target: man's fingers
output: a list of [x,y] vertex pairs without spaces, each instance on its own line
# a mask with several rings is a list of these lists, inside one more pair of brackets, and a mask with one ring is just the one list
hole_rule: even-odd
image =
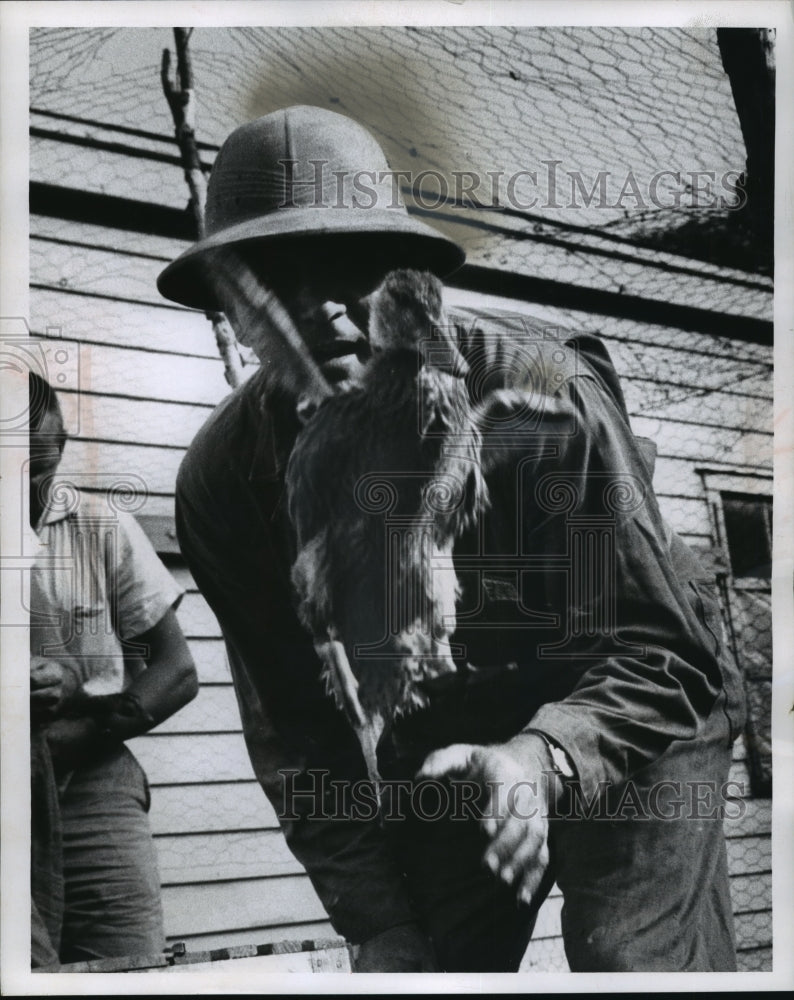
[[512,818],[527,820],[534,818],[538,813],[537,786],[505,771],[503,780],[487,782],[490,793],[484,826],[487,834],[492,837]]
[[494,839],[487,849],[485,860],[490,869],[508,882],[512,882],[524,866],[529,862],[534,864],[534,857],[540,853],[544,846],[543,829],[532,823],[512,818],[503,825]]
[[418,780],[438,780],[447,776],[468,774],[472,769],[472,758],[477,746],[468,744],[455,744],[435,751],[428,755],[416,776]]
[[523,902],[529,904],[539,889],[541,882],[549,863],[548,847],[544,844],[542,849],[538,854],[536,862],[525,872],[518,889],[518,898]]
[[543,838],[529,835],[520,840],[507,858],[501,853],[497,871],[502,880],[511,885],[514,881],[520,886],[527,872],[539,866],[546,867],[542,863],[545,845]]

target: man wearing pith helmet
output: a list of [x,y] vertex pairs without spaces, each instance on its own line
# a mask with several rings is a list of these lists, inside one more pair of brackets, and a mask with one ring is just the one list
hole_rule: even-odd
[[[513,971],[519,968],[540,907],[556,880],[564,898],[562,925],[567,960],[573,971],[729,970],[735,968],[735,949],[719,800],[708,819],[693,815],[692,785],[720,790],[727,778],[731,742],[743,722],[739,681],[724,648],[718,610],[693,556],[662,521],[652,487],[653,450],[632,435],[619,381],[604,346],[593,336],[554,341],[505,317],[451,313],[449,329],[464,362],[457,370],[481,411],[511,429],[523,417],[487,478],[490,507],[454,548],[461,586],[453,682],[428,686],[426,706],[400,716],[378,746],[381,809],[357,810],[355,793],[341,806],[322,777],[354,791],[367,777],[360,745],[323,683],[312,637],[298,621],[290,578],[293,551],[283,498],[285,469],[301,424],[298,401],[274,334],[281,305],[334,393],[350,392],[370,364],[368,297],[395,268],[426,270],[443,279],[464,263],[461,248],[405,211],[381,147],[363,127],[343,116],[319,108],[291,106],[233,130],[218,154],[209,183],[205,236],[164,270],[157,284],[166,297],[192,307],[225,310],[241,342],[253,348],[262,364],[256,374],[221,403],[197,435],[179,471],[176,522],[184,556],[223,629],[249,752],[258,778],[280,816],[288,844],[307,871],[337,931],[358,947],[358,971]],[[452,786],[479,789],[476,815],[450,795],[440,810],[438,789]],[[600,540],[594,556],[583,534],[585,523]],[[437,799],[414,794],[432,779]],[[250,296],[251,276],[262,297]]]

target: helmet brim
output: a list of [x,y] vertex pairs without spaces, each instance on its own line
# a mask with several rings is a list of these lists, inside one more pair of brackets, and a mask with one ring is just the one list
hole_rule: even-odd
[[429,270],[442,279],[455,271],[465,262],[465,251],[450,239],[404,212],[381,208],[364,209],[325,207],[292,207],[272,212],[227,227],[197,242],[166,267],[157,278],[157,286],[163,297],[190,307],[208,311],[220,310],[208,271],[212,253],[222,248],[254,243],[261,244],[275,254],[285,252],[297,242],[316,237],[318,247],[322,239],[328,239],[338,254],[340,243],[350,253],[351,266],[355,266],[355,256],[365,254],[370,263],[373,255],[382,256],[387,268],[410,267]]

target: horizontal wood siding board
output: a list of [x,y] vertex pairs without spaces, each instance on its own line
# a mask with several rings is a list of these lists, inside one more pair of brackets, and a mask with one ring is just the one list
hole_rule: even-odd
[[[637,419],[642,417],[674,421],[701,426],[716,426],[760,432],[769,432],[772,426],[773,408],[770,384],[760,386],[765,395],[761,397],[743,395],[727,386],[723,391],[712,390],[705,393],[699,390],[681,389],[669,383],[623,378],[622,385],[633,428]],[[740,383],[733,386],[737,391],[743,387]]]
[[724,824],[725,833],[727,838],[744,837],[771,833],[772,809],[771,799],[747,799],[739,801],[736,806],[730,805],[730,816],[726,817]]
[[630,346],[652,344],[681,351],[693,358],[699,355],[705,360],[717,358],[772,363],[773,354],[772,345],[741,341],[714,333],[701,333],[662,324],[655,319],[651,321],[641,321],[624,316],[613,315],[607,316],[570,308],[564,304],[559,306],[544,304],[527,299],[514,299],[501,294],[485,294],[447,285],[444,297],[452,310],[459,309],[464,317],[467,309],[476,315],[484,311],[495,315],[508,314],[513,317],[523,317],[528,322],[516,324],[519,330],[541,329],[557,339],[564,340],[573,335],[587,333],[601,337],[609,347],[613,342],[621,342]]
[[137,517],[138,522],[157,553],[161,555],[181,555],[178,543],[175,525],[175,520],[173,516],[141,514]]
[[168,834],[172,835],[222,833],[226,831],[279,829],[279,824],[274,810],[259,784],[252,779],[247,781],[217,783],[205,785],[169,785],[153,787],[150,817],[155,835]]
[[55,341],[35,340],[45,353],[62,349],[74,355],[60,373],[65,377],[59,388],[79,391],[84,385],[91,393],[129,398],[214,406],[231,391],[223,375],[223,364],[220,358],[196,358],[163,353],[151,353],[138,351],[133,347],[108,346],[77,342],[62,338]]
[[749,768],[746,760],[733,761],[729,769],[728,780],[730,787],[731,796],[738,798],[749,798],[751,791],[751,785]]
[[203,597],[198,593],[186,593],[183,598],[177,610],[177,617],[183,630],[188,637],[209,638],[221,638],[221,630],[216,618]]
[[773,967],[773,951],[771,947],[762,947],[739,949],[737,956],[737,971],[742,972],[765,971],[772,971]]
[[736,933],[737,949],[772,946],[772,914],[770,910],[766,912],[736,915],[734,919]]
[[241,732],[220,734],[174,735],[148,735],[133,739],[127,743],[141,763],[152,785],[203,784],[215,782],[249,781],[255,778]]
[[65,424],[70,434],[122,444],[140,444],[187,448],[212,411],[212,405],[199,406],[187,404],[99,395],[67,390],[59,393]]
[[772,870],[772,848],[770,835],[761,835],[748,837],[734,838],[727,841],[729,871],[734,875],[763,874]]
[[232,679],[224,642],[221,638],[192,638],[187,641],[195,663],[199,679],[202,684],[227,683]]
[[739,387],[742,382],[761,379],[766,381],[766,395],[772,397],[772,361],[738,361],[727,358],[711,358],[692,355],[683,350],[653,345],[629,344],[622,342],[606,342],[610,356],[621,378],[649,379],[654,382],[676,384],[703,390],[726,390]]
[[[31,157],[33,168],[30,185],[30,213],[63,219],[100,224],[105,221],[109,227],[166,237],[179,240],[192,241],[195,237],[195,224],[187,208],[187,196],[181,203],[175,193],[172,205],[127,197],[129,191],[122,189],[111,195],[85,189],[79,177],[70,175],[58,178],[58,184],[38,170],[35,159]],[[148,191],[156,190],[162,180],[163,170],[153,164],[149,169],[151,186]],[[123,175],[118,179],[127,180]]]
[[161,495],[151,493],[145,497],[141,507],[140,513],[148,515],[168,517],[173,516],[174,506],[174,501],[173,490]]
[[[505,269],[511,279],[531,276],[538,283],[544,280],[572,282],[584,289],[620,295],[629,301],[653,299],[664,304],[681,308],[702,306],[705,294],[712,308],[730,316],[771,318],[772,283],[769,279],[739,271],[716,273],[708,266],[702,267],[682,256],[665,255],[628,242],[619,246],[591,230],[555,228],[548,223],[528,226],[525,219],[516,220],[511,212],[497,217],[493,212],[450,211],[444,206],[436,210],[415,207],[408,203],[409,208],[465,247],[469,266],[474,273],[467,286],[478,280],[482,290],[493,293],[495,286],[489,271]],[[501,286],[501,293],[513,297],[520,284],[515,279]],[[599,298],[587,299],[589,309],[598,312]],[[457,285],[458,272],[448,279]],[[567,304],[580,304],[573,296]],[[511,225],[504,224],[512,216]]]
[[202,883],[224,880],[281,877],[304,873],[304,869],[291,853],[280,830],[253,831],[177,836],[159,836],[155,838],[159,871],[163,885]]
[[692,459],[703,462],[729,461],[771,469],[773,458],[773,437],[771,431],[758,432],[714,426],[703,426],[668,420],[633,417],[632,424],[635,434],[651,439],[657,445],[659,457]]
[[749,912],[765,912],[772,909],[772,873],[753,873],[748,875],[735,875],[730,878],[730,889],[734,914]]
[[191,244],[192,240],[172,238],[149,233],[141,233],[126,229],[119,229],[106,225],[30,213],[30,237],[69,242],[126,254],[152,257],[160,260],[164,266],[185,250]]
[[181,562],[172,566],[170,571],[175,580],[187,591],[198,592],[198,588],[189,569],[185,563]]
[[230,682],[224,685],[201,686],[197,696],[173,715],[157,726],[155,731],[160,734],[229,732],[241,731],[241,721],[233,686]]
[[164,886],[162,896],[166,930],[169,937],[196,934],[205,934],[211,929],[216,932],[258,927],[272,927],[301,922],[321,922],[328,918],[307,876],[296,875],[277,878],[205,883],[196,885]]
[[726,472],[736,471],[741,474],[752,474],[768,471],[754,464],[744,465],[728,456],[722,461],[708,461],[701,459],[685,459],[660,456],[657,460],[653,480],[654,490],[659,495],[692,499],[705,499],[705,493],[699,469],[704,466]]
[[694,498],[667,495],[663,494],[657,489],[656,494],[662,514],[673,529],[680,534],[684,534],[712,537],[713,529],[707,502],[705,496]]
[[33,335],[84,342],[102,343],[113,346],[216,359],[218,352],[211,324],[203,314],[186,310],[166,308],[164,304],[142,304],[51,288],[34,288],[30,294],[30,324]]
[[157,290],[156,280],[165,263],[148,257],[120,254],[102,249],[53,242],[35,238],[30,241],[30,279],[33,284],[48,289],[62,289],[97,296],[105,296],[135,303],[150,304],[166,307],[168,303]]
[[[727,312],[719,309],[711,310],[696,305],[664,301],[648,296],[598,288],[599,275],[587,276],[593,285],[580,284],[572,263],[566,281],[469,264],[448,279],[449,283],[474,291],[479,291],[574,309],[579,311],[608,316],[613,315],[708,334],[713,333],[766,345],[772,344],[772,324],[770,319]],[[693,297],[702,301],[703,289],[701,285]],[[756,311],[772,313],[766,302]]]
[[173,496],[178,468],[184,454],[183,450],[115,444],[71,439],[67,441],[58,475],[81,488],[96,491],[109,488],[115,484],[130,482],[141,497],[149,493]]
[[565,972],[569,971],[562,938],[560,937],[540,941],[536,940],[531,941],[524,955],[519,972]]

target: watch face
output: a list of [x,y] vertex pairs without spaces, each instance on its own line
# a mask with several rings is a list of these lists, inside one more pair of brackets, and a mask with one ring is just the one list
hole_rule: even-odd
[[574,772],[566,752],[561,748],[551,743],[549,744],[552,759],[556,769],[564,778],[574,778]]

